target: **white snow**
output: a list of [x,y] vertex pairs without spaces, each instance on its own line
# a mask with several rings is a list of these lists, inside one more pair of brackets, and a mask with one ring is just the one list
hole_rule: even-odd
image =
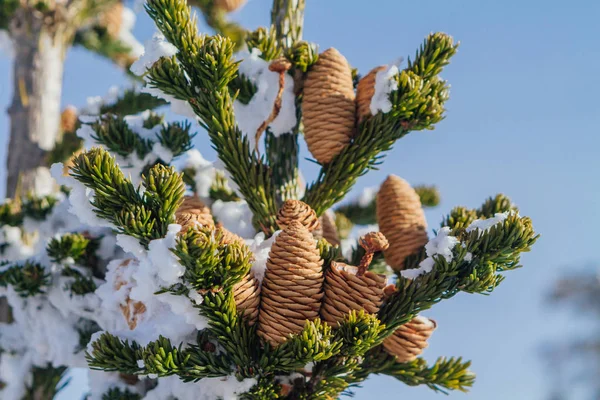
[[384,114],[392,110],[392,104],[389,98],[390,93],[398,89],[398,84],[394,78],[399,73],[397,65],[392,65],[380,71],[376,74],[375,85],[375,92],[371,100],[370,109],[373,116],[381,110]]
[[225,228],[234,233],[244,238],[253,237],[256,232],[252,223],[252,214],[246,202],[242,200],[235,202],[224,202],[221,200],[217,200],[212,205],[212,213],[218,222],[222,223]]
[[281,231],[276,231],[270,238],[265,240],[265,234],[262,232],[258,233],[253,239],[247,239],[246,243],[254,255],[254,261],[251,268],[251,271],[256,279],[261,283],[262,283],[267,266],[267,260],[272,246],[276,238]]
[[[242,61],[239,66],[239,73],[255,84],[257,91],[247,105],[235,100],[234,105],[235,117],[239,127],[247,136],[251,144],[251,148],[254,148],[255,134],[259,127],[270,116],[279,88],[279,73],[269,70],[269,62],[260,58],[261,52],[257,49],[252,49],[252,51],[244,50],[237,55]],[[276,136],[290,132],[297,124],[294,89],[294,82],[292,77],[286,72],[281,110],[278,115],[269,126],[271,132]]]
[[70,206],[68,211],[77,217],[82,224],[92,227],[102,227],[115,228],[112,224],[106,220],[100,218],[96,215],[90,202],[94,197],[94,191],[88,188],[70,176],[63,176],[63,163],[56,163],[51,166],[51,173],[53,178],[60,184],[65,185],[71,188],[68,198]]
[[459,240],[455,237],[450,235],[451,231],[450,227],[443,227],[438,231],[436,236],[428,242],[425,246],[426,253],[428,257],[421,262],[418,268],[404,270],[400,272],[404,278],[413,279],[423,274],[431,272],[435,264],[434,256],[443,257],[447,262],[451,262],[453,258],[453,250],[456,245],[459,244]]
[[134,57],[139,57],[143,54],[144,50],[144,46],[136,39],[132,32],[136,21],[136,15],[133,9],[127,7],[123,7],[121,25],[120,30],[118,35],[118,39],[130,48],[130,54]]
[[258,382],[254,379],[245,379],[239,382],[234,375],[220,378],[205,378],[196,383],[185,383],[175,376],[160,378],[156,388],[148,392],[143,400],[161,400],[173,398],[177,398],[183,400],[191,399],[198,400],[212,400],[216,399],[229,400],[237,400],[239,395],[247,391]]
[[378,187],[366,187],[368,188],[364,188],[358,198],[358,205],[361,207],[367,207],[372,203],[376,196],[378,192]]
[[190,168],[195,171],[194,182],[195,180],[196,193],[204,202],[208,202],[210,190],[215,178],[216,170],[213,165],[213,163],[206,160],[199,151],[195,149],[191,149],[186,154],[185,168]]
[[494,226],[502,222],[510,215],[511,211],[507,211],[502,213],[496,213],[493,217],[485,219],[478,219],[474,221],[466,228],[466,232],[469,233],[477,229],[481,234],[490,230]]
[[168,42],[162,33],[156,32],[151,39],[145,42],[142,55],[132,65],[130,69],[135,75],[142,76],[146,73],[147,69],[151,68],[154,63],[162,57],[170,57],[174,55],[178,52],[177,48],[172,44]]
[[4,352],[0,358],[0,375],[6,386],[0,390],[0,397],[5,400],[21,400],[25,394],[25,385],[30,385],[32,377],[30,370],[32,366],[31,358],[31,354],[12,354],[8,352]]

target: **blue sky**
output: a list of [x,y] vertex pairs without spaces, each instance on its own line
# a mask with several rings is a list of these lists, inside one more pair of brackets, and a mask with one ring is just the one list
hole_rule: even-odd
[[[598,261],[596,226],[600,225],[599,150],[600,105],[596,98],[600,89],[600,47],[596,39],[600,4],[594,1],[510,0],[499,2],[431,0],[427,2],[391,1],[307,0],[305,39],[319,43],[322,50],[334,46],[363,72],[378,65],[411,55],[429,32],[444,30],[462,43],[458,53],[443,75],[452,85],[447,117],[434,131],[412,133],[398,142],[379,171],[373,171],[359,181],[355,190],[380,184],[390,172],[416,183],[437,184],[442,194],[442,205],[427,212],[430,228],[435,228],[444,214],[456,205],[477,206],[488,196],[501,192],[509,195],[520,208],[522,215],[530,216],[542,238],[522,260],[525,268],[511,273],[492,296],[459,295],[436,306],[424,315],[437,319],[438,327],[424,356],[432,360],[439,356],[462,356],[471,360],[478,377],[470,395],[451,394],[449,399],[544,399],[551,380],[538,356],[541,343],[576,332],[579,327],[544,303],[544,295],[558,276]],[[123,74],[106,62],[78,49],[68,53],[63,104],[83,105],[87,96],[104,94],[112,84],[124,82]],[[425,388],[409,388],[389,378],[377,377],[366,382],[355,397],[360,400],[383,396],[424,400],[445,398]],[[233,16],[249,28],[268,24],[270,0],[250,0],[244,9]],[[0,106],[8,106],[10,95],[10,61],[0,58]],[[140,14],[136,34],[141,41],[150,37],[154,29],[147,16]],[[215,159],[206,136],[199,135],[197,146],[209,159]],[[4,114],[0,115],[0,139],[5,142],[8,122]],[[307,164],[308,179],[317,172]]]

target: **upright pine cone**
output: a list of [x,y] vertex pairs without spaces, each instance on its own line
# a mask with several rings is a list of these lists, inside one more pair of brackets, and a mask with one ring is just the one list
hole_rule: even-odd
[[325,296],[321,312],[322,319],[334,327],[352,310],[364,310],[369,313],[377,313],[382,303],[384,296],[384,289],[387,284],[387,276],[380,274],[376,274],[372,272],[368,271],[361,275],[358,272],[360,268],[333,261],[330,268],[327,272],[325,280]]
[[105,28],[109,36],[113,39],[115,39],[119,37],[120,32],[123,20],[123,13],[124,7],[123,3],[119,1],[108,8],[105,12],[100,15],[100,20],[99,25]]
[[175,215],[177,224],[182,226],[181,232],[184,232],[188,229],[198,224],[210,227],[214,226],[214,221],[210,210],[198,197],[192,196],[186,196],[183,202],[176,212]]
[[428,345],[427,341],[435,329],[437,325],[435,321],[421,316],[417,316],[409,322],[399,327],[394,333],[384,340],[383,345],[385,350],[390,354],[396,357],[396,361],[400,363],[404,363],[412,361],[418,357]]
[[338,234],[333,212],[329,210],[323,214],[320,218],[320,222],[322,227],[322,237],[328,241],[332,246],[340,245],[340,240]]
[[77,124],[78,118],[77,109],[73,106],[68,106],[61,112],[61,128],[62,132],[67,132],[71,133],[75,132]]
[[377,196],[377,218],[381,232],[386,236],[390,244],[388,250],[384,252],[386,263],[396,270],[403,270],[405,257],[415,253],[429,241],[426,230],[427,225],[419,196],[406,181],[394,175],[390,175],[381,186]]
[[323,295],[322,288],[323,284],[322,261],[314,239],[311,233],[299,221],[292,221],[276,239],[270,251],[262,287],[258,334],[266,341],[275,346],[285,341],[290,334],[302,332],[306,320],[312,320],[318,317]]
[[258,281],[251,272],[242,279],[242,280],[233,287],[233,293],[238,312],[241,312],[247,320],[250,325],[254,325],[257,321],[259,312],[260,296],[260,287]]
[[387,68],[384,66],[380,66],[371,70],[368,74],[361,78],[357,86],[356,96],[357,116],[359,123],[372,115],[370,108],[372,98],[375,92],[375,85],[377,73]]
[[292,221],[298,221],[311,232],[320,229],[320,223],[315,211],[307,204],[299,200],[286,200],[283,204],[277,215],[277,223],[280,229],[286,229]]
[[232,12],[238,9],[244,5],[246,1],[247,0],[215,0],[214,2],[214,6],[220,10],[227,12]]
[[349,143],[354,134],[355,120],[355,114],[354,93],[351,68],[346,60],[336,49],[332,48],[323,52],[307,74],[304,86],[302,106],[305,138],[311,154],[322,164],[327,164]]

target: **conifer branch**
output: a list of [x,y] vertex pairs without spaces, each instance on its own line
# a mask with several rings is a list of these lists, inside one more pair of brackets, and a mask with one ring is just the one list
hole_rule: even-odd
[[475,377],[469,369],[471,362],[463,362],[461,358],[438,358],[433,366],[428,366],[425,360],[420,358],[408,363],[398,363],[393,356],[387,353],[379,346],[369,351],[357,371],[352,375],[348,382],[353,385],[365,379],[369,373],[388,375],[393,377],[410,386],[425,385],[435,391],[440,391],[447,394],[445,390],[455,390],[466,392],[473,385]]
[[[383,157],[380,153],[389,150],[396,141],[411,131],[430,129],[443,118],[444,104],[448,97],[446,82],[430,71],[439,73],[456,51],[457,47],[449,36],[442,34],[431,34],[426,41],[425,51],[418,53],[416,60],[405,70],[394,76],[399,88],[391,92],[389,99],[393,105],[389,113],[379,113],[359,124],[357,137],[328,164],[323,166],[317,180],[308,187],[303,201],[309,204],[320,215],[344,197],[352,187],[358,178],[377,166]],[[444,56],[437,57],[431,54],[436,54],[435,48]]]
[[130,179],[126,179],[114,159],[104,149],[96,148],[76,156],[70,173],[74,178],[95,192],[94,199],[90,202],[98,216],[112,223],[120,232],[138,238],[142,244],[146,246],[150,240],[165,237],[168,225],[174,221],[174,213],[183,200],[185,189],[181,174],[176,173],[174,167],[168,167],[158,164],[151,168],[143,181],[147,191],[142,193],[139,188],[135,188]]
[[50,276],[41,264],[30,261],[26,261],[23,265],[16,265],[0,270],[0,287],[7,287],[9,284],[17,294],[22,297],[29,297],[45,293],[45,289],[50,283]]
[[[146,6],[148,12],[167,39],[179,49],[177,59],[191,81],[185,84],[189,97],[185,97],[201,120],[203,127],[207,130],[212,143],[240,191],[255,216],[257,227],[268,233],[272,233],[276,229],[275,216],[277,208],[271,183],[271,173],[263,159],[250,149],[248,140],[242,133],[235,122],[233,110],[233,101],[228,86],[237,73],[237,63],[232,60],[233,53],[235,46],[231,40],[217,36],[213,37],[198,35],[196,26],[184,1],[150,0]],[[167,81],[163,74],[169,74],[171,83],[182,84],[186,79],[181,68],[177,67],[175,59],[162,58],[159,63],[149,70],[148,77],[150,84],[170,94],[177,91],[162,84]],[[190,92],[190,85],[198,89],[197,93]],[[179,87],[180,93],[187,91]]]

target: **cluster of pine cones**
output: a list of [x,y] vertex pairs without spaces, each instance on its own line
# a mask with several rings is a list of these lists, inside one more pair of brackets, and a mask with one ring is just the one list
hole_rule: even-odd
[[342,54],[334,48],[330,48],[319,55],[318,59],[307,74],[303,86],[303,95],[302,108],[304,128],[304,135],[309,150],[315,159],[322,164],[327,164],[347,146],[354,137],[359,123],[371,116],[371,100],[375,92],[376,73],[385,69],[385,66],[380,66],[372,70],[358,82],[355,93],[351,67]]
[[[265,275],[260,285],[251,272],[233,288],[234,298],[238,309],[251,325],[257,324],[257,332],[264,341],[274,346],[281,344],[291,335],[302,332],[306,321],[318,318],[335,327],[352,310],[363,310],[369,313],[377,313],[386,296],[395,290],[393,285],[388,285],[386,276],[368,271],[374,253],[383,251],[387,263],[396,270],[403,269],[406,256],[413,254],[421,249],[427,241],[426,224],[419,197],[408,183],[395,176],[390,176],[383,184],[378,194],[377,205],[381,231],[367,234],[360,239],[359,244],[365,249],[365,254],[358,267],[334,261],[325,273],[316,240],[324,238],[333,245],[340,244],[332,215],[326,213],[320,219],[308,205],[298,200],[286,200],[277,216],[277,222],[281,230],[270,250]],[[398,362],[408,362],[414,360],[427,346],[427,341],[436,326],[435,322],[423,317],[416,317],[384,341],[385,350],[396,357]],[[197,224],[211,227],[222,232],[223,245],[244,239],[227,231],[221,226],[215,226],[210,210],[197,197],[187,197],[176,213],[177,221],[184,231]]]

